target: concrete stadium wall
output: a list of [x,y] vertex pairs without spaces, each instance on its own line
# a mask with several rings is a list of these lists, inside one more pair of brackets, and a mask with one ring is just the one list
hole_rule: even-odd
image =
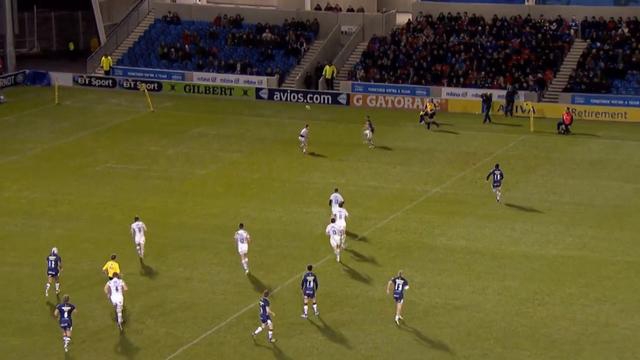
[[119,23],[129,11],[137,2],[137,0],[102,0],[100,3],[100,9],[102,16],[104,24],[106,25]]
[[428,13],[452,12],[453,13],[466,11],[470,14],[475,13],[489,18],[495,14],[507,16],[518,15],[524,15],[531,14],[534,18],[543,15],[546,17],[555,17],[558,15],[568,18],[575,16],[580,19],[585,16],[590,16],[617,17],[640,16],[640,7],[615,7],[593,6],[564,6],[542,5],[523,5],[495,4],[469,4],[433,2],[414,2],[412,6],[412,12],[415,17],[419,12]]

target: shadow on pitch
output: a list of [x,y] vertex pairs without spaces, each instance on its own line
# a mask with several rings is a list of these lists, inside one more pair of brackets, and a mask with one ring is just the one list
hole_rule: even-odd
[[268,285],[264,284],[261,280],[254,276],[253,274],[249,273],[247,276],[255,291],[261,294],[264,290],[268,289]]
[[430,338],[423,333],[419,330],[409,325],[403,323],[399,328],[403,331],[407,332],[413,335],[417,341],[426,346],[435,350],[446,352],[450,354],[454,354],[451,348],[445,343],[439,340]]
[[140,350],[140,348],[131,341],[124,333],[120,333],[119,340],[116,344],[114,348],[114,352],[121,356],[122,356],[128,359],[135,359],[137,355]]
[[327,156],[319,153],[313,152],[309,152],[308,155],[314,157],[323,158],[327,158]]
[[587,133],[578,133],[572,132],[571,134],[575,136],[593,137],[601,137],[601,136],[597,134]]
[[377,266],[381,266],[380,265],[376,259],[372,256],[365,255],[353,249],[349,248],[348,247],[345,251],[350,253],[353,259],[354,258],[356,261],[361,262],[365,262],[370,263]]
[[308,321],[321,332],[321,334],[329,340],[337,344],[345,347],[351,350],[351,346],[348,339],[341,332],[337,331],[330,326],[320,317],[317,318],[321,324],[319,324],[313,321]]
[[521,127],[524,125],[520,124],[506,123],[496,122],[492,121],[491,124],[500,126],[517,127]]
[[157,277],[158,273],[154,268],[144,263],[144,262],[141,258],[140,261],[140,274],[143,276],[153,280]]
[[393,148],[389,147],[390,146],[380,145],[376,145],[375,149],[378,149],[388,151],[393,151]]
[[506,206],[510,208],[525,212],[534,213],[543,213],[543,212],[535,208],[526,206],[519,205],[511,203],[505,203],[505,207]]
[[[56,319],[55,313],[54,313],[56,309],[56,304],[53,303],[48,300],[47,299],[46,304],[49,309],[49,313],[52,318]],[[58,297],[58,302],[59,300],[59,294]]]
[[279,360],[293,360],[289,356],[282,351],[274,342],[270,345],[265,345],[254,342],[254,346],[261,348],[267,349],[272,352],[272,353],[274,357],[275,358]]
[[350,238],[357,238],[355,239],[359,238],[359,235],[356,233],[352,232],[348,230],[346,230],[345,235]]
[[439,129],[437,129],[433,131],[439,133],[443,133],[455,135],[459,135],[459,132],[451,130]]
[[353,268],[346,264],[342,263],[341,263],[343,270],[344,271],[353,279],[357,281],[361,282],[365,284],[371,285],[371,278],[367,275],[359,272]]

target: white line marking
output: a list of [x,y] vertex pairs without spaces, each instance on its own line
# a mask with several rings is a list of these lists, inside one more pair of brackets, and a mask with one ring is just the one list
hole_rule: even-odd
[[13,119],[20,116],[31,113],[36,112],[49,107],[54,106],[54,104],[47,104],[38,107],[32,108],[29,109],[21,112],[14,113],[10,115],[6,116],[0,118],[0,120],[6,120]]
[[140,113],[114,121],[102,125],[94,128],[89,129],[66,138],[35,148],[31,149],[19,154],[0,159],[0,165],[16,160],[22,159],[56,146],[71,142],[83,137],[112,127],[144,115],[148,114],[148,111],[143,113]]
[[[488,156],[466,170],[451,178],[442,184],[426,193],[422,196],[375,225],[360,235],[356,240],[360,239],[375,230],[385,225],[397,217],[401,214],[415,206],[445,187],[478,168],[479,166],[512,147],[527,135],[522,135],[512,142]],[[251,303],[233,315],[204,333],[189,343],[183,346],[166,358],[166,360],[169,360],[177,356],[187,349],[196,344],[211,334],[223,327],[230,322],[255,306],[255,304]],[[275,293],[303,275],[305,272],[300,272],[276,288],[270,293]],[[330,254],[314,264],[317,267],[334,256],[334,255]]]

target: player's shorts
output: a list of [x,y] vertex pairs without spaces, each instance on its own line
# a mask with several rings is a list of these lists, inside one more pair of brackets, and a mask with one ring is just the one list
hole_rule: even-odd
[[238,252],[240,255],[244,255],[248,253],[248,244],[238,244]]
[[330,242],[331,246],[335,248],[340,246],[342,241],[340,237],[336,237],[332,236],[331,238],[330,236]]
[[312,299],[315,298],[315,290],[313,289],[309,290],[305,290],[304,293],[304,297]]
[[261,323],[263,324],[267,324],[271,325],[271,319],[269,315],[261,315],[260,318]]
[[419,119],[419,123],[421,124],[425,123],[425,118],[424,116],[420,116]]
[[346,222],[342,221],[343,222],[336,222],[336,224],[339,229],[341,233],[341,235],[345,235],[346,233]]
[[52,270],[49,269],[47,272],[47,275],[50,277],[58,277],[59,275],[59,271],[58,269]]
[[122,296],[111,296],[111,298],[110,298],[113,305],[113,306],[122,307],[124,302],[124,297]]
[[306,144],[307,140],[307,138],[305,137],[300,136],[298,137],[299,141],[303,144]]
[[501,183],[493,183],[492,186],[493,191],[496,191],[500,189],[501,187]]
[[403,295],[394,295],[394,299],[396,303],[402,304],[403,302]]
[[145,237],[146,236],[136,236],[134,241],[135,241],[136,246],[137,245],[144,244],[146,240]]
[[60,321],[59,325],[61,329],[66,331],[72,329],[72,323],[71,319],[65,318],[61,318]]
[[433,112],[428,114],[428,119],[432,120],[432,118],[433,120],[436,114],[437,113]]
[[369,130],[365,130],[364,133],[364,137],[367,139],[371,139],[373,135],[371,131]]

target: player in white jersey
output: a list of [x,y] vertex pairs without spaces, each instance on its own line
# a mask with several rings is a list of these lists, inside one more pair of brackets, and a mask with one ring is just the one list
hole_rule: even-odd
[[334,214],[339,207],[338,205],[342,202],[344,202],[343,198],[339,192],[338,188],[335,188],[333,193],[330,195],[329,202],[329,206],[331,207],[332,215]]
[[104,291],[108,298],[111,302],[114,308],[116,313],[117,325],[121,332],[123,329],[123,317],[124,295],[124,291],[128,290],[126,283],[122,280],[117,272],[113,274],[112,279],[107,282],[104,288]]
[[307,152],[308,140],[309,130],[309,126],[307,123],[304,128],[300,131],[298,139],[299,139],[300,143],[299,147],[301,148],[303,153],[306,154]]
[[332,216],[335,218],[337,227],[340,229],[341,235],[341,246],[343,249],[346,248],[346,221],[349,215],[347,211],[344,207],[344,201],[338,204],[338,207]]
[[138,216],[135,216],[130,228],[131,234],[135,244],[137,253],[140,259],[144,259],[144,248],[146,239],[145,234],[147,231],[146,225],[142,222]]
[[240,223],[238,229],[235,234],[234,239],[236,240],[238,252],[240,256],[242,266],[245,272],[245,274],[249,274],[248,259],[248,249],[250,241],[251,241],[249,233],[245,230],[243,223]]
[[342,239],[341,232],[340,228],[336,224],[336,219],[332,216],[331,222],[326,228],[325,232],[330,238],[330,243],[333,249],[336,256],[336,261],[340,263],[340,254],[342,246]]
[[374,131],[375,133],[375,128],[369,116],[367,114],[366,119],[364,126],[363,133],[364,143],[368,144],[369,148],[374,148],[375,146],[373,141]]

